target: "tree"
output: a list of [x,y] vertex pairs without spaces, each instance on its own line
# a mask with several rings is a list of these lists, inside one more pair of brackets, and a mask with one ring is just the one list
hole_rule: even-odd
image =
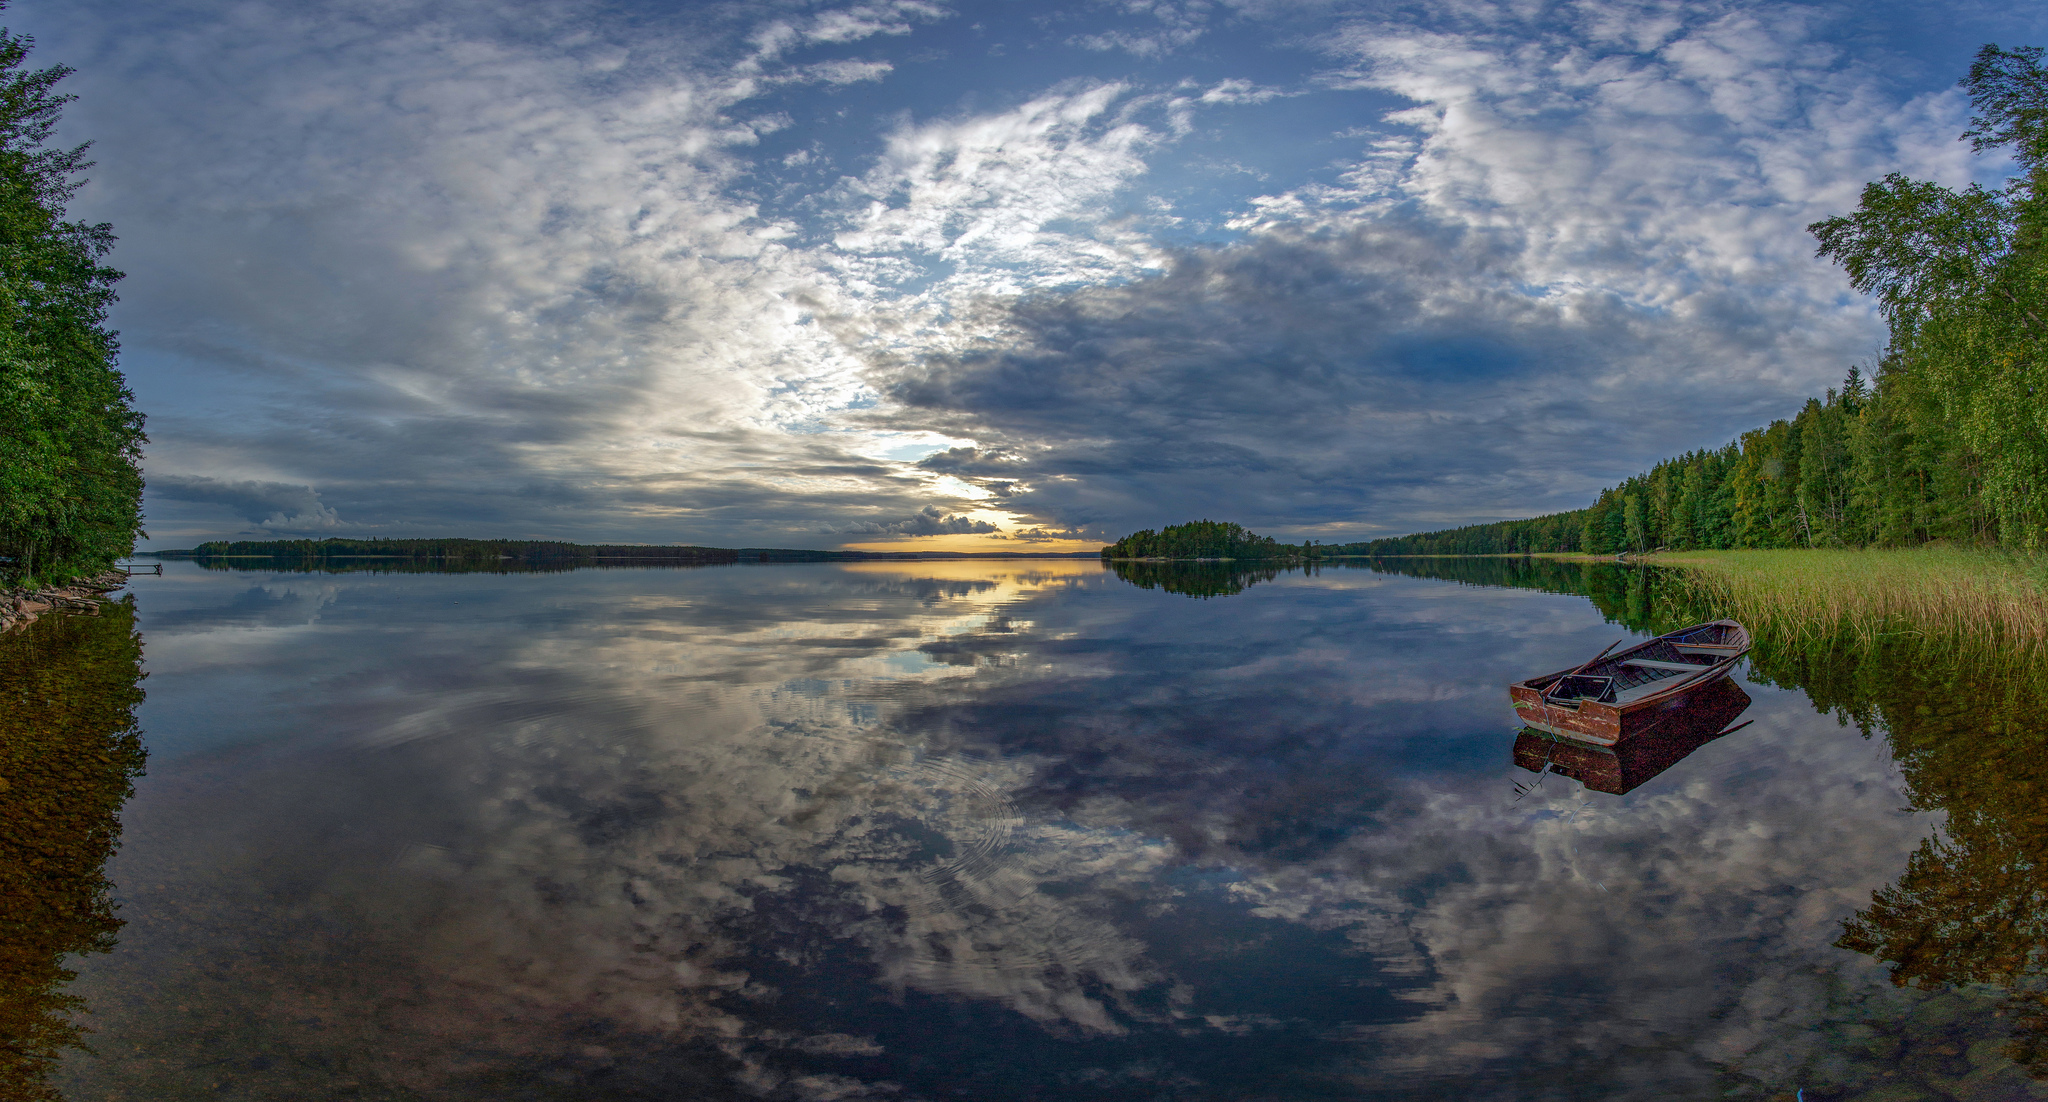
[[1643,497],[1640,493],[1633,493],[1626,494],[1624,507],[1626,538],[1628,546],[1639,553],[1648,550],[1648,534]]
[[73,99],[52,90],[71,70],[60,65],[33,71],[24,68],[32,40],[0,29],[0,582],[50,581],[97,573],[131,550],[141,530],[143,420],[115,363],[119,343],[104,323],[121,273],[101,264],[114,242],[110,227],[65,220],[65,206],[82,183],[86,146],[58,150],[46,147],[63,105]]
[[2001,192],[1973,186],[1959,191],[1893,174],[1865,187],[1857,212],[1812,224],[1822,255],[1840,262],[1856,289],[1876,296],[1891,328],[1892,353],[1898,368],[1922,377],[1956,440],[1981,463],[1981,493],[1995,531],[1973,525],[1975,537],[1993,535],[2032,551],[2045,543],[2043,494],[2048,492],[2048,389],[2044,295],[2048,288],[2048,86],[2040,47],[1983,47],[1963,82],[1976,111],[1964,136],[1976,153],[2003,148],[2020,169]]

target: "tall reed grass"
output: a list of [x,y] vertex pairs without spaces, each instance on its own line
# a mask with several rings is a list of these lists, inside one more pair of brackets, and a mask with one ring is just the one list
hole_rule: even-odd
[[1755,632],[1762,631],[1783,639],[1837,638],[1847,634],[1869,644],[1886,635],[1909,633],[1925,636],[1930,643],[1953,643],[1972,649],[1988,646],[2036,654],[2048,649],[2048,561],[1995,551],[1930,547],[1898,550],[1764,550],[1692,552],[1656,555],[1656,564],[1682,568],[1684,584],[1708,604],[1725,609]]

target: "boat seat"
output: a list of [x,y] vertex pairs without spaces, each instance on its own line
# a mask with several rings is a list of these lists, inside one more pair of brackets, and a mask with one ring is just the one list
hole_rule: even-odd
[[1696,672],[1710,668],[1710,665],[1643,659],[1626,659],[1621,664],[1627,666],[1634,666],[1653,669],[1668,670],[1686,672]]

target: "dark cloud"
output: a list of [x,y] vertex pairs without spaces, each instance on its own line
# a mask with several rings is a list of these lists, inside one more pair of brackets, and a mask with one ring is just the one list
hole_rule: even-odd
[[938,506],[928,506],[912,516],[898,520],[883,522],[864,522],[835,529],[835,534],[850,535],[875,535],[922,536],[960,534],[991,534],[1000,531],[996,525],[966,516],[949,514]]
[[1106,535],[1202,516],[1232,517],[1259,529],[1369,531],[1373,525],[1478,519],[1570,508],[1643,456],[1716,443],[1776,408],[1780,386],[1756,377],[1743,344],[1793,328],[1796,314],[1757,303],[1742,321],[1684,327],[1608,293],[1541,299],[1514,287],[1512,258],[1494,239],[1411,215],[1385,217],[1338,234],[1269,233],[1239,246],[1181,253],[1165,276],[1118,286],[1023,298],[999,307],[997,350],[937,356],[881,368],[876,383],[897,403],[885,423],[931,427],[981,444],[931,455],[920,466],[981,484],[1045,525]]
[[225,506],[245,520],[283,532],[333,529],[342,525],[336,510],[323,504],[319,494],[310,485],[257,481],[225,481],[206,477],[156,473],[150,477],[148,490],[154,499]]
[[1077,528],[1061,530],[1051,530],[1041,527],[1028,528],[1008,534],[1007,538],[1030,542],[1038,542],[1085,539],[1090,534],[1085,530]]

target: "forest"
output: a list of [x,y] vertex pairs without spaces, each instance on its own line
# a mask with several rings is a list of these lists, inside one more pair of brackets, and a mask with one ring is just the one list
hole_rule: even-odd
[[84,182],[85,145],[67,149],[46,147],[63,105],[73,98],[53,91],[69,68],[24,69],[32,41],[0,29],[0,586],[58,582],[102,572],[131,550],[141,530],[143,420],[115,363],[119,344],[105,323],[120,273],[101,263],[114,245],[110,227],[66,220],[66,204]]
[[1899,547],[1937,541],[2039,552],[2048,541],[2048,406],[2037,393],[2048,380],[2048,321],[2042,316],[2048,283],[2048,81],[2039,47],[2007,49],[1986,45],[1962,82],[1975,112],[1962,138],[1978,153],[2003,152],[2016,170],[2001,190],[1953,189],[1895,174],[1867,185],[1855,212],[1812,224],[1819,254],[1841,265],[1855,290],[1875,297],[1889,327],[1889,344],[1871,379],[1852,366],[1842,386],[1807,401],[1795,416],[1749,431],[1723,447],[1673,457],[1603,493],[1584,510],[1351,544],[1343,553],[1407,555],[1826,547]]

